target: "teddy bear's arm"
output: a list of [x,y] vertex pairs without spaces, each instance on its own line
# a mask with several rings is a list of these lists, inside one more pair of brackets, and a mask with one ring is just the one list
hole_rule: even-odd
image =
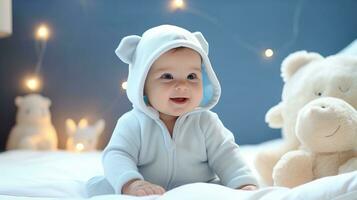
[[312,158],[311,154],[301,150],[295,150],[297,151],[292,151],[285,154],[282,157],[275,166],[273,170],[273,175],[274,185],[288,187],[294,187],[303,184],[307,182],[312,181],[313,177],[312,164]]
[[276,105],[269,109],[270,110],[266,113],[265,120],[268,123],[269,127],[274,128],[282,128],[283,124],[282,110],[283,108],[282,102],[280,102],[280,103]]
[[357,170],[357,157],[355,157],[348,160],[348,161],[339,167],[338,175],[339,174],[351,172]]

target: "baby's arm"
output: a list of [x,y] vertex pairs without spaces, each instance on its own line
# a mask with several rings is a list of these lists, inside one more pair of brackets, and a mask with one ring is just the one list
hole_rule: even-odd
[[135,179],[139,179],[144,180],[143,176],[139,172],[137,167],[140,144],[140,129],[139,124],[135,118],[127,113],[121,117],[118,121],[109,143],[105,149],[103,153],[102,162],[103,162],[104,174],[106,178],[112,186],[117,194],[121,194],[123,185],[129,181]]
[[240,154],[238,145],[234,142],[234,138],[232,133],[227,129],[224,126],[215,113],[210,112],[210,115],[206,116],[205,123],[201,120],[201,126],[206,138],[206,146],[207,152],[208,162],[210,166],[215,172],[219,177],[222,183],[227,186],[232,188],[243,189],[254,189],[257,187],[258,183],[256,179],[252,174],[247,164],[244,162],[243,158]]

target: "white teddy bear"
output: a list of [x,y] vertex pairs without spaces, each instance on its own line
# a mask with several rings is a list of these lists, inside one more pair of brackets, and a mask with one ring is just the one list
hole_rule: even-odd
[[49,99],[42,96],[38,94],[30,94],[23,97],[16,97],[15,103],[18,108],[16,118],[16,122],[15,126],[11,130],[7,144],[7,150],[18,149],[41,150],[56,150],[58,141],[56,131],[51,121],[51,115],[49,109],[51,102]]
[[342,99],[348,103],[356,109],[357,107],[357,56],[339,54],[325,58],[317,53],[311,53],[304,51],[299,51],[288,56],[283,62],[281,68],[281,75],[285,84],[283,89],[281,102],[269,110],[266,115],[266,122],[273,128],[282,128],[283,141],[281,145],[275,147],[270,149],[266,149],[258,154],[255,160],[255,165],[257,170],[260,175],[263,182],[267,185],[273,185],[272,174],[273,168],[279,159],[287,152],[299,149],[300,143],[296,136],[295,130],[297,119],[297,115],[301,108],[311,101],[318,98],[325,97],[334,97]]
[[67,150],[79,152],[84,151],[91,151],[96,150],[96,147],[98,142],[98,138],[102,133],[104,129],[105,125],[105,123],[103,119],[102,119],[98,121],[94,124],[95,125],[89,126],[87,120],[83,119],[78,123],[78,127],[72,119],[67,119],[66,122],[66,132],[68,137],[66,145]]
[[274,185],[289,187],[294,187],[322,177],[335,175],[346,172],[357,170],[357,167],[353,168],[353,162],[356,163],[357,155],[357,151],[354,149],[357,145],[357,111],[350,105],[341,99],[330,97],[324,97],[312,101],[303,107],[298,114],[296,126],[296,135],[302,145],[300,150],[291,151],[283,155],[273,169],[273,175]]

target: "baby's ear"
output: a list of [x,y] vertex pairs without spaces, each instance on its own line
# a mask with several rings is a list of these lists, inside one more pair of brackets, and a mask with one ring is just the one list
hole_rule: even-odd
[[138,44],[141,39],[141,37],[136,35],[129,35],[131,36],[127,36],[122,39],[118,47],[115,51],[116,55],[124,62],[128,64],[131,64],[133,59],[133,56],[135,52],[136,48]]
[[193,34],[199,42],[201,46],[207,55],[208,55],[209,49],[209,47],[208,43],[204,37],[201,32],[194,32]]

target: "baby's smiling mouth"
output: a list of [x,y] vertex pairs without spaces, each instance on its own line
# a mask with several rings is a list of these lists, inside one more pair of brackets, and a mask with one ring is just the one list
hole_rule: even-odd
[[182,97],[174,97],[176,98],[171,98],[169,99],[175,103],[179,104],[183,104],[187,102],[188,100],[188,98]]
[[333,133],[329,135],[325,136],[326,137],[330,137],[336,134],[340,128],[341,126],[340,124]]

